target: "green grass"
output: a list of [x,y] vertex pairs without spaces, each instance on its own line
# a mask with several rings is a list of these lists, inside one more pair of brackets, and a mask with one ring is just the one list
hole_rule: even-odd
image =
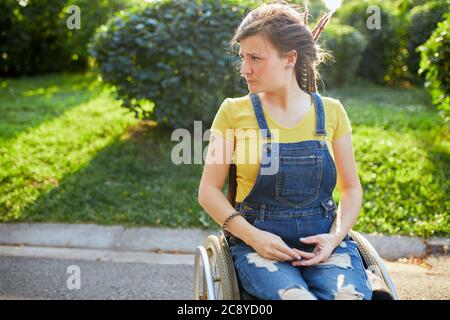
[[354,228],[366,232],[375,232],[391,234],[419,235],[425,237],[437,235],[450,236],[450,195],[449,180],[450,156],[449,129],[443,123],[436,110],[432,107],[427,93],[422,89],[405,89],[381,88],[365,84],[330,92],[329,95],[340,99],[346,109],[353,126],[353,141],[359,176],[364,190],[364,200],[361,214]]
[[109,91],[103,88],[94,77],[76,75],[55,75],[17,80],[1,80],[0,110],[3,115],[0,122],[0,221],[73,222],[87,222],[107,224],[146,225],[159,225],[175,227],[184,227],[198,225],[209,226],[213,223],[196,202],[196,191],[202,168],[198,165],[175,166],[170,159],[172,146],[177,143],[170,140],[170,132],[155,129],[151,122],[138,122],[122,108]]
[[[199,164],[176,165],[171,162],[171,151],[176,142],[170,141],[171,132],[156,128],[153,122],[138,122],[120,106],[109,90],[103,87],[93,75],[50,75],[16,80],[0,79],[0,221],[59,222],[163,226],[168,227],[212,227],[216,225],[197,203],[197,189],[203,166]],[[341,99],[351,119],[358,171],[364,190],[363,209],[355,229],[367,232],[429,236],[450,234],[448,169],[449,165],[449,130],[445,128],[435,110],[429,106],[429,98],[423,90],[403,90],[360,85],[329,92],[323,94]]]

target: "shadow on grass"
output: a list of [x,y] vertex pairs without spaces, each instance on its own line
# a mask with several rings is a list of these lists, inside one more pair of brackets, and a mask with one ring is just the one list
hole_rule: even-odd
[[[385,144],[386,148],[378,148],[368,147],[368,142],[363,150],[356,150],[361,155],[370,148],[374,148],[369,157],[365,157],[361,173],[365,173],[362,179],[365,197],[364,206],[364,214],[358,219],[357,227],[364,231],[388,234],[418,235],[425,238],[432,236],[441,236],[448,237],[450,233],[450,220],[448,214],[450,203],[448,196],[450,191],[448,182],[450,178],[448,169],[450,165],[450,155],[448,147],[442,141],[448,141],[448,130],[435,128],[435,130],[427,131],[422,129],[412,130],[405,137],[406,142],[398,140],[398,147],[395,143]],[[386,140],[386,135],[379,135],[377,139]],[[377,144],[375,138],[373,144]]]
[[30,206],[24,209],[22,218],[27,221],[44,222],[90,223],[134,225],[147,225],[171,227],[208,227],[213,223],[197,203],[197,191],[203,165],[174,165],[171,160],[171,149],[177,142],[170,141],[170,131],[155,128],[149,122],[143,122],[136,126],[132,126],[124,137],[117,139],[108,147],[99,152],[93,160],[77,172],[64,178],[57,187],[43,195]]
[[94,98],[101,92],[101,85],[96,79],[96,75],[92,74],[85,75],[81,74],[58,74],[14,79],[6,78],[0,78],[0,111],[1,115],[0,122],[0,140],[6,140],[14,138],[19,133],[27,130],[61,115],[68,110]]
[[[450,193],[450,151],[448,148],[448,143],[450,136],[450,131],[443,122],[440,128],[438,123],[435,129],[430,131],[426,135],[416,132],[416,139],[421,148],[425,151],[430,165],[428,169],[429,173],[432,177],[432,188],[428,185],[422,186],[428,189],[426,197],[425,209],[428,214],[429,221],[433,223],[429,231],[430,235],[435,236],[441,236],[450,237],[450,217],[448,213],[450,206],[450,200],[448,196]],[[447,141],[447,148],[444,144],[444,141]]]

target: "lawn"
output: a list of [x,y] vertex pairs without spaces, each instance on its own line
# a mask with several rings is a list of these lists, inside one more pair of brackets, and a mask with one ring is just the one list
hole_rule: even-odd
[[358,230],[391,234],[419,235],[425,237],[436,235],[450,236],[450,221],[449,217],[450,205],[449,171],[450,163],[450,129],[445,126],[430,102],[428,95],[423,89],[398,89],[377,87],[366,84],[347,88],[334,92],[330,92],[330,95],[340,99],[345,107],[351,120],[353,129],[353,141],[359,176],[364,190],[364,199],[362,212],[354,229]]
[[[55,222],[117,224],[132,226],[199,227],[212,227],[216,225],[197,203],[197,189],[202,170],[202,164],[176,165],[171,162],[171,151],[176,142],[171,141],[171,132],[157,128],[155,123],[137,121],[120,106],[110,89],[104,87],[95,74],[77,75],[63,74],[16,79],[0,79],[0,221]],[[361,214],[355,229],[361,231],[424,236],[450,236],[449,207],[449,173],[450,156],[449,131],[431,106],[427,95],[423,89],[393,89],[361,85],[325,92],[321,94],[341,99],[351,119],[358,171],[364,190],[364,201]],[[340,198],[336,189],[335,198]]]

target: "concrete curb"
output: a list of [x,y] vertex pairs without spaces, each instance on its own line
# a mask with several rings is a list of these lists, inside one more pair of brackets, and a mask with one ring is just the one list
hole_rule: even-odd
[[[104,226],[89,224],[19,223],[0,223],[0,245],[13,246],[24,246],[78,248],[109,250],[128,252],[180,253],[190,254],[194,253],[197,246],[203,244],[208,235],[219,234],[219,230],[181,229],[157,228],[148,227],[132,228],[126,228],[122,226]],[[363,234],[375,248],[381,257],[387,260],[397,260],[401,258],[422,257],[429,253],[448,254],[450,242],[450,238],[432,238],[425,240],[418,237],[374,235],[370,234]]]
[[173,254],[146,252],[125,252],[113,250],[95,249],[64,248],[60,247],[48,247],[26,246],[8,246],[0,245],[0,256],[7,257],[47,258],[54,259],[78,260],[102,262],[136,263],[149,264],[180,265],[194,265],[194,254]]
[[49,247],[82,248],[114,250],[121,251],[153,252],[170,253],[193,253],[198,245],[203,245],[207,236],[214,233],[219,233],[216,231],[207,231],[196,229],[178,229],[145,227],[137,228],[126,228],[122,226],[104,226],[89,224],[21,223],[4,223],[0,225],[0,245],[15,245]]

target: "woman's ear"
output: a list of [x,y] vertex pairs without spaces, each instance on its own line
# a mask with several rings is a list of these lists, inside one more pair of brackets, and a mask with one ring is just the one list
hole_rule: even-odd
[[292,50],[287,54],[287,58],[286,69],[287,69],[291,67],[295,66],[297,59],[297,57],[298,55],[296,50]]
[[297,51],[294,49],[295,50],[291,50],[288,55],[288,63],[292,65],[293,67],[296,63],[296,62],[298,55]]

